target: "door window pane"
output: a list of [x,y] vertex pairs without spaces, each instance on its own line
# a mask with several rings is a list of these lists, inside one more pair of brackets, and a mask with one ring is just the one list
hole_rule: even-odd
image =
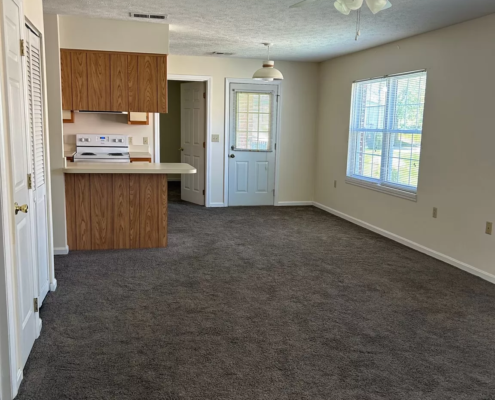
[[271,151],[272,121],[272,94],[244,92],[237,92],[235,116],[236,150]]

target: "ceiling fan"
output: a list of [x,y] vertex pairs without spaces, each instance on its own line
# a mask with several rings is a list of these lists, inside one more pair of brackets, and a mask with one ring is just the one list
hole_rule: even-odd
[[[352,10],[357,10],[356,36],[355,39],[357,41],[360,35],[361,13],[361,9],[363,5],[364,0],[336,0],[334,3],[335,8],[341,13],[345,15],[349,15]],[[369,8],[374,15],[381,11],[390,8],[392,5],[389,0],[365,0]],[[304,0],[289,7],[290,8],[297,8],[304,7],[308,5],[317,1],[323,1],[321,0]]]
[[[345,15],[349,15],[351,10],[358,10],[362,7],[364,0],[336,0],[334,4],[335,8],[340,12]],[[380,11],[390,8],[392,5],[389,0],[366,0],[367,5],[374,15]],[[320,0],[304,0],[289,7],[290,8],[296,8],[303,7]]]

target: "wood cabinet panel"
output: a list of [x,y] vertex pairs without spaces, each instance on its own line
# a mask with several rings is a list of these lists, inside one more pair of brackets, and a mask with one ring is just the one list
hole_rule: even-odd
[[159,224],[159,213],[158,207],[159,203],[158,198],[159,197],[158,176],[154,175],[144,175],[140,175],[140,208],[141,212],[140,219],[140,248],[152,248],[160,246],[158,238],[159,234],[158,228]]
[[75,204],[75,220],[76,240],[77,250],[89,250],[92,248],[91,233],[91,206],[90,183],[90,174],[75,174],[74,179],[74,184],[75,188],[74,192]]
[[129,180],[131,175],[125,174],[115,174],[113,177],[114,212],[113,219],[114,217],[114,249],[126,249],[130,248],[130,235],[129,231],[130,225],[130,199],[129,194],[130,184]]
[[158,201],[159,201],[158,209],[159,213],[159,240],[158,247],[167,247],[168,243],[168,236],[167,232],[168,228],[168,182],[167,175],[157,175],[158,181],[158,187],[160,192]]
[[111,76],[111,91],[110,96],[111,100],[110,109],[112,111],[128,111],[129,108],[128,103],[128,89],[127,56],[120,54],[110,54]]
[[76,229],[75,230],[76,218],[75,210],[76,212],[75,189],[75,176],[68,173],[65,177],[65,187],[66,203],[67,235],[68,245],[70,250],[74,250],[77,249]]
[[114,249],[113,231],[114,227],[113,222],[113,175],[109,174],[90,174],[90,181],[91,203],[91,232],[92,244],[91,248],[94,250],[101,249]]
[[105,53],[88,52],[87,57],[88,81],[88,110],[95,111],[106,111],[111,109],[111,85],[110,62],[110,55]]
[[88,101],[88,80],[87,57],[87,51],[72,51],[71,54],[72,86],[73,110],[87,110],[89,106]]
[[168,243],[167,234],[168,217],[167,188],[167,175],[143,174],[66,174],[66,201],[68,242],[71,250],[121,249],[134,248],[151,248],[166,247]]
[[157,58],[156,56],[138,55],[138,107],[140,112],[158,112],[158,95],[157,91],[158,87],[158,81]]
[[167,70],[167,56],[157,56],[158,66],[158,113],[168,113],[168,94],[167,81],[168,77]]
[[131,174],[129,182],[129,232],[130,248],[140,248],[140,175],[135,174]]
[[143,111],[139,110],[138,95],[138,59],[137,55],[127,55],[128,80],[128,103],[129,111]]
[[71,56],[71,52],[66,50],[61,50],[61,77],[62,99],[62,110],[73,110],[72,87],[72,79]]

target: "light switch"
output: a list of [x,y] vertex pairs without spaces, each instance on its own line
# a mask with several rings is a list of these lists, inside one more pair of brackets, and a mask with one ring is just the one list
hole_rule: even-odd
[[211,137],[211,141],[214,142],[219,142],[220,140],[220,138],[218,134],[212,134]]

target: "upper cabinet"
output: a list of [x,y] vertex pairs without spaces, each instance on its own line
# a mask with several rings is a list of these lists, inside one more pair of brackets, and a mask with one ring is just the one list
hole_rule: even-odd
[[63,109],[73,110],[110,111],[155,112],[167,113],[167,55],[123,53],[73,50],[61,50],[62,86],[62,99]]

